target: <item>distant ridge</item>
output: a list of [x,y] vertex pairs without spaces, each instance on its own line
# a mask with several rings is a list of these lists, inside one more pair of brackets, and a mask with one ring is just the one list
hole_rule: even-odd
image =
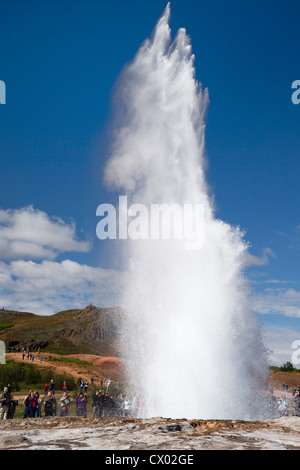
[[123,319],[122,311],[119,307],[109,308],[98,308],[93,305],[89,305],[83,309],[75,309],[62,311],[50,316],[43,316],[27,312],[21,312],[10,310],[0,310],[0,340],[4,341],[7,348],[12,348],[16,349],[25,346],[32,350],[40,349],[55,352],[62,354],[74,354],[79,353],[103,355],[118,355],[118,331]]

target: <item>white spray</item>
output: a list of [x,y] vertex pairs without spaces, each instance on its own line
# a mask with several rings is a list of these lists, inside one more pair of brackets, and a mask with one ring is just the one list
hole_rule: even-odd
[[200,250],[186,250],[186,240],[128,240],[122,246],[122,256],[128,272],[122,305],[126,313],[126,325],[122,337],[122,348],[128,364],[128,374],[132,392],[142,396],[145,404],[144,415],[195,418],[232,418],[251,419],[258,407],[253,394],[258,388],[257,380],[265,371],[265,356],[259,327],[252,312],[248,285],[243,273],[247,247],[240,230],[216,219],[205,179],[205,127],[204,120],[208,102],[208,94],[195,79],[194,60],[189,39],[184,29],[180,29],[172,43],[169,25],[170,8],[168,4],[153,33],[152,37],[144,42],[133,61],[125,68],[119,84],[118,97],[121,111],[112,146],[112,153],[105,169],[105,180],[107,184],[127,195],[131,204],[200,204],[204,209],[204,243]]

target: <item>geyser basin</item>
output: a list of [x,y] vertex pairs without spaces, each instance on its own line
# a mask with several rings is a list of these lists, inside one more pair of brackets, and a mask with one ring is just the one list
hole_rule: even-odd
[[260,330],[252,311],[247,281],[243,273],[247,246],[240,231],[215,217],[206,184],[204,170],[205,125],[204,120],[208,102],[208,94],[195,79],[194,61],[190,41],[184,29],[180,29],[172,42],[169,24],[170,8],[168,4],[153,33],[152,37],[144,42],[133,61],[124,69],[120,80],[118,94],[121,109],[110,156],[105,172],[105,183],[127,195],[130,204],[165,204],[170,205],[201,204],[203,208],[204,243],[201,249],[189,251],[185,249],[185,241],[176,239],[129,239],[122,243],[122,255],[128,274],[122,305],[127,314],[126,328],[122,334],[122,354],[126,356],[132,393],[143,397],[145,417],[158,416],[186,418],[250,419],[259,416],[260,404],[258,397],[259,381],[266,372],[266,358]]

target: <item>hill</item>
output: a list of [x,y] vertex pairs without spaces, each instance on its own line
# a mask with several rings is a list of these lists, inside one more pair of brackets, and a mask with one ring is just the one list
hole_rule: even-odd
[[9,310],[0,310],[0,340],[4,341],[7,349],[18,349],[24,346],[32,350],[38,350],[56,352],[59,354],[75,354],[79,352],[82,354],[90,354],[104,356],[114,356],[118,355],[118,333],[123,317],[122,312],[120,308],[98,308],[92,305],[90,305],[83,309],[78,309],[63,311],[50,316],[43,316],[25,312],[20,312]]

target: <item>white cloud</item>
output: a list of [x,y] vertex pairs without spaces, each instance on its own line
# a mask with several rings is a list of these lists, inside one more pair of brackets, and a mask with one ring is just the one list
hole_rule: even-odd
[[122,275],[119,271],[83,265],[69,259],[59,262],[53,261],[60,253],[71,252],[88,252],[91,248],[90,241],[77,241],[75,222],[68,223],[57,217],[50,217],[45,213],[31,206],[20,209],[14,209],[0,210],[0,308],[31,312],[44,315],[52,314],[62,310],[74,308],[82,308],[91,303],[100,306],[114,306],[118,304],[117,294],[121,287]]
[[75,223],[67,223],[60,218],[56,217],[49,217],[46,213],[34,208],[33,205],[19,209],[14,209],[0,210],[0,259],[8,260],[13,259],[55,259],[59,253],[66,252],[88,252],[92,246],[89,241],[78,241],[76,238],[76,230]]
[[262,314],[278,314],[283,315],[289,317],[293,317],[300,318],[300,292],[294,289],[288,288],[267,288],[261,293],[256,293],[253,300],[255,312]]
[[264,266],[268,264],[269,264],[270,258],[271,257],[275,258],[274,257],[276,256],[270,248],[264,248],[262,256],[258,257],[253,255],[249,253],[246,254],[246,266],[250,267],[251,266]]
[[40,263],[22,260],[18,260],[8,263],[0,262],[0,280],[1,284],[0,307],[21,311],[28,311],[38,314],[46,315],[55,313],[62,310],[74,308],[82,308],[91,303],[100,306],[116,306],[118,302],[117,294],[120,290],[122,285],[122,273],[112,270],[82,265],[70,260],[65,260],[60,263],[53,261],[45,260]]
[[295,284],[296,282],[297,281],[283,280],[272,279],[268,279],[263,281],[262,282],[262,283],[267,284]]

